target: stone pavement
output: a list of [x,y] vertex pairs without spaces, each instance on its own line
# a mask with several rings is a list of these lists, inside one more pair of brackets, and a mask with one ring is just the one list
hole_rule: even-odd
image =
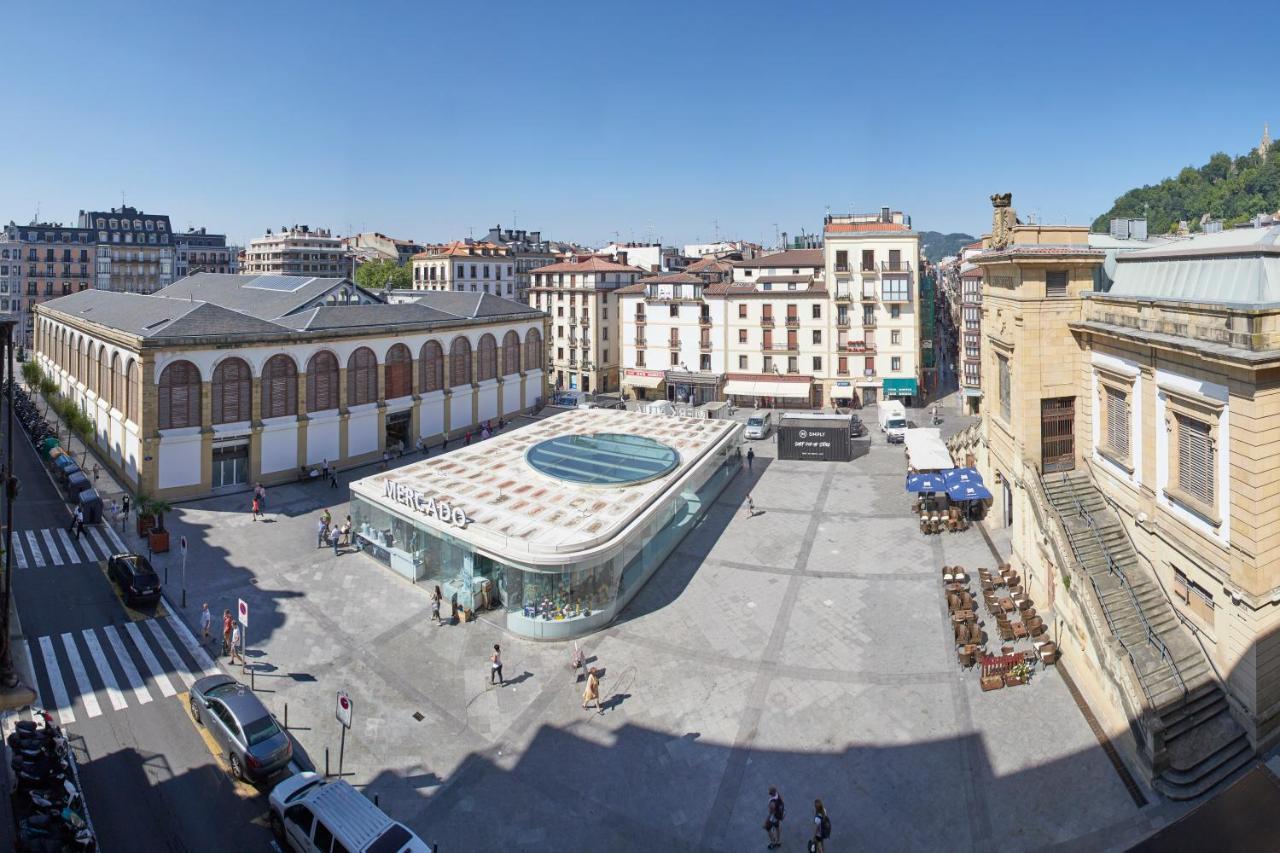
[[[605,713],[585,712],[568,666],[571,645],[518,640],[490,622],[441,627],[429,623],[426,588],[417,588],[363,556],[315,548],[315,520],[322,504],[343,518],[345,494],[314,483],[270,489],[267,522],[251,522],[246,494],[179,506],[169,526],[190,539],[185,616],[193,625],[202,600],[219,612],[242,596],[252,607],[248,640],[264,701],[289,724],[317,765],[337,764],[338,728],[333,712],[335,690],[347,689],[356,705],[343,768],[349,779],[443,850],[741,850],[764,845],[763,818],[768,785],[777,785],[788,801],[784,849],[803,850],[815,796],[826,802],[835,828],[828,850],[987,849],[1122,849],[1179,812],[1168,805],[1136,807],[1055,669],[1037,673],[1029,687],[981,693],[975,672],[957,669],[939,576],[940,565],[991,566],[995,560],[979,532],[922,537],[903,491],[903,452],[873,436],[871,453],[847,464],[777,461],[772,441],[755,442],[755,470],[742,473],[614,625],[583,643],[588,658],[604,668]],[[503,645],[508,687],[489,686],[487,654],[494,641]],[[179,599],[177,553],[156,560],[171,567],[170,600]],[[749,489],[758,510],[753,518],[742,507]],[[968,422],[951,415],[947,434]]]

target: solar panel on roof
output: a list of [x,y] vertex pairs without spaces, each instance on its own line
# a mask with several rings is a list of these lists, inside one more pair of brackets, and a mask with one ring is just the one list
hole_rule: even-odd
[[317,279],[313,277],[278,275],[262,275],[253,279],[251,283],[245,285],[245,289],[258,289],[276,292],[290,293],[295,292]]

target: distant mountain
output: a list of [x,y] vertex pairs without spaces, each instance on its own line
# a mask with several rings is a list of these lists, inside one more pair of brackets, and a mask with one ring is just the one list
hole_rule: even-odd
[[1176,177],[1163,179],[1160,183],[1132,189],[1117,198],[1111,209],[1097,218],[1093,224],[1094,231],[1106,231],[1112,218],[1146,217],[1150,234],[1164,234],[1176,228],[1180,220],[1186,220],[1193,231],[1200,228],[1199,219],[1205,214],[1222,221],[1229,227],[1247,221],[1255,214],[1275,212],[1280,206],[1280,146],[1275,146],[1265,160],[1256,149],[1247,154],[1233,158],[1222,152],[1213,154],[1203,167],[1184,167]]
[[935,263],[948,256],[957,255],[962,247],[977,240],[974,236],[963,233],[951,233],[947,234],[931,231],[920,231],[921,252],[927,260]]

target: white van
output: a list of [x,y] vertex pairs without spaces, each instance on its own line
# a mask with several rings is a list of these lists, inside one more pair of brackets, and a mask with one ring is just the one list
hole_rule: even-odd
[[288,778],[276,785],[269,797],[271,829],[282,846],[298,853],[328,853],[332,850],[345,850],[351,853],[435,853],[436,847],[425,843],[406,827],[390,818],[368,799],[344,781],[327,779],[313,772],[304,772]]
[[744,434],[747,439],[762,439],[767,437],[771,431],[774,424],[772,412],[754,413],[747,420]]
[[902,443],[908,426],[905,408],[899,400],[885,400],[878,404],[880,428],[889,443]]

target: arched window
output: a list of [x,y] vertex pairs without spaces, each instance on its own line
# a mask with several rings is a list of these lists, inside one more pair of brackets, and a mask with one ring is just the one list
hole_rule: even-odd
[[482,381],[494,379],[497,375],[497,346],[494,337],[490,334],[486,334],[481,337],[478,347],[478,380]]
[[140,373],[138,362],[131,359],[128,363],[126,371],[126,409],[125,413],[126,419],[136,422],[140,421]]
[[543,369],[544,357],[542,339],[540,331],[536,328],[528,330],[525,340],[524,366],[526,371]]
[[109,381],[110,384],[108,400],[111,407],[118,409],[123,405],[120,392],[122,391],[121,363],[119,353],[113,353],[110,364]]
[[507,376],[520,373],[520,342],[518,334],[513,330],[507,332],[504,338],[502,349],[503,353],[503,375]]
[[84,382],[87,375],[87,369],[85,363],[87,356],[87,341],[77,334],[75,340],[74,366],[73,368],[74,378]]
[[158,429],[201,426],[201,377],[196,367],[188,361],[177,361],[167,366],[160,376],[158,400]]
[[105,346],[99,348],[97,368],[97,391],[99,395],[109,403],[109,379],[107,371],[107,352]]
[[88,391],[96,394],[99,388],[97,378],[98,371],[97,358],[97,348],[91,343],[87,351],[86,362],[87,360],[86,373],[84,380]]
[[451,345],[450,358],[450,386],[454,387],[471,384],[471,348],[468,340],[464,337],[456,337]]
[[339,408],[339,365],[335,355],[327,351],[321,351],[314,354],[307,363],[307,413]]
[[296,365],[292,358],[284,354],[277,354],[268,360],[264,366],[261,384],[262,400],[262,418],[271,418],[297,414],[297,374]]
[[441,345],[436,341],[428,341],[423,345],[420,358],[420,394],[444,389],[444,357]]
[[242,359],[233,357],[220,362],[213,372],[211,394],[213,424],[234,423],[251,420],[252,375],[248,364]]
[[366,347],[361,347],[353,352],[348,361],[348,405],[352,406],[375,402],[377,398],[377,362],[373,351]]
[[384,398],[389,400],[407,396],[412,393],[412,356],[408,347],[403,344],[396,344],[388,351],[384,367],[384,383],[385,387]]

